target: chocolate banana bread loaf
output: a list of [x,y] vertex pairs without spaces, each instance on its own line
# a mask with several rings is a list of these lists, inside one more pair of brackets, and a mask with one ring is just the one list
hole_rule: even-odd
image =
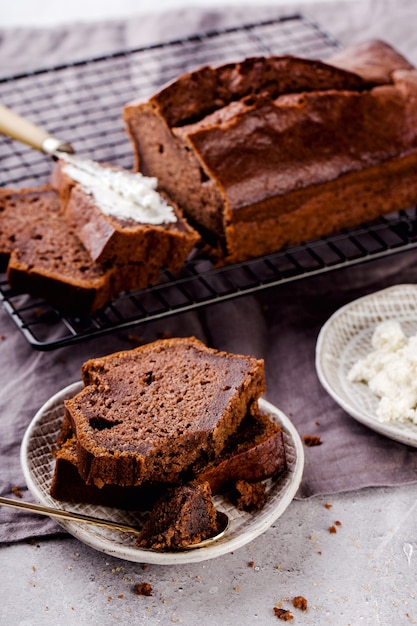
[[417,201],[417,126],[416,121],[417,76],[415,68],[393,48],[380,40],[348,48],[323,62],[287,57],[253,58],[215,68],[205,67],[182,76],[145,101],[129,103],[124,107],[124,118],[135,154],[135,168],[148,176],[156,176],[162,189],[181,205],[186,215],[213,245],[220,247],[224,262],[233,262],[273,252],[290,245],[315,238],[374,219],[383,214],[406,208]]

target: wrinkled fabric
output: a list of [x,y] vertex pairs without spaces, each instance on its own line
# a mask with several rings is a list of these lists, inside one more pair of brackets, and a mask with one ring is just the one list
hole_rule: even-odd
[[[354,420],[339,407],[320,385],[315,368],[315,345],[321,326],[339,307],[361,296],[395,284],[417,282],[417,251],[411,250],[393,256],[268,289],[255,295],[243,297],[104,337],[48,352],[37,351],[30,346],[0,305],[0,494],[11,497],[17,488],[25,500],[32,499],[26,487],[20,463],[20,445],[26,429],[37,411],[53,394],[80,378],[81,365],[86,359],[131,347],[138,341],[151,341],[164,334],[179,336],[194,335],[212,347],[242,354],[251,354],[265,360],[267,391],[265,397],[283,411],[293,422],[302,438],[305,434],[320,436],[321,445],[305,448],[306,461],[302,482],[296,497],[302,498],[348,491],[373,486],[391,486],[414,482],[417,478],[417,453],[414,449],[377,434]],[[277,8],[246,7],[211,11],[187,10],[123,21],[61,27],[56,29],[22,29],[0,30],[0,75],[9,76],[35,69],[184,36],[259,19],[277,16]],[[305,13],[343,44],[378,36],[393,44],[413,62],[417,64],[417,33],[415,29],[417,7],[413,1],[363,0],[354,2],[308,4]],[[50,519],[0,507],[0,541],[6,542],[56,534],[58,526]],[[292,14],[304,6],[292,4],[279,12]]]

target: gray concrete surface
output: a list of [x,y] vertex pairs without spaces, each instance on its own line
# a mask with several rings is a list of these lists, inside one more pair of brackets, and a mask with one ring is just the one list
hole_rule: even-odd
[[[105,555],[68,536],[56,539],[5,546],[0,551],[0,568],[2,575],[0,598],[1,623],[5,626],[39,626],[173,624],[213,626],[271,625],[281,623],[274,613],[274,606],[290,610],[293,616],[292,624],[307,625],[364,626],[413,624],[417,622],[416,554],[417,546],[416,521],[417,485],[399,488],[370,489],[342,495],[292,502],[281,518],[265,533],[234,553],[201,563],[177,566],[148,565],[128,562]],[[135,589],[140,582],[148,582],[152,588],[152,596],[138,596]],[[307,611],[292,607],[292,598],[302,595],[307,599]]]

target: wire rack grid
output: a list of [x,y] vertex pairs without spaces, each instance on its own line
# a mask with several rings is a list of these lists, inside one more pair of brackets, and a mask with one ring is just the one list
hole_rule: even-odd
[[[338,43],[305,16],[297,15],[210,32],[155,45],[0,79],[2,102],[60,139],[71,143],[78,155],[131,168],[133,159],[131,146],[122,121],[123,106],[133,99],[146,97],[177,76],[203,65],[224,63],[250,56],[292,54],[307,58],[324,59],[338,47]],[[102,310],[90,317],[69,317],[42,301],[10,290],[5,275],[0,275],[0,297],[7,312],[30,344],[36,349],[48,350],[144,323],[324,272],[416,247],[417,243],[416,208],[411,208],[357,229],[305,244],[245,263],[216,269],[207,261],[196,258],[189,260],[181,272],[175,275],[163,271],[158,285],[136,292],[122,294]],[[19,188],[45,184],[49,179],[51,164],[47,156],[2,136],[0,140],[0,186]]]

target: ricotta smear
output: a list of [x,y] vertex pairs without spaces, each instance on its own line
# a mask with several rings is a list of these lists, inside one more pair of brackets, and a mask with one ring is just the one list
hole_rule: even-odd
[[65,155],[61,158],[64,162],[63,172],[80,185],[85,193],[92,196],[104,214],[122,219],[130,219],[145,224],[157,225],[176,222],[177,218],[174,210],[157,191],[157,179],[153,177],[147,177],[139,173],[135,173],[103,166],[91,160],[74,158],[69,155]]
[[370,390],[380,399],[377,411],[377,417],[382,422],[412,422],[417,424],[417,335],[407,337],[404,333],[400,323],[393,321],[385,321],[376,326],[372,338],[372,350],[365,358],[358,361],[354,364],[348,373],[349,381],[367,383]]

